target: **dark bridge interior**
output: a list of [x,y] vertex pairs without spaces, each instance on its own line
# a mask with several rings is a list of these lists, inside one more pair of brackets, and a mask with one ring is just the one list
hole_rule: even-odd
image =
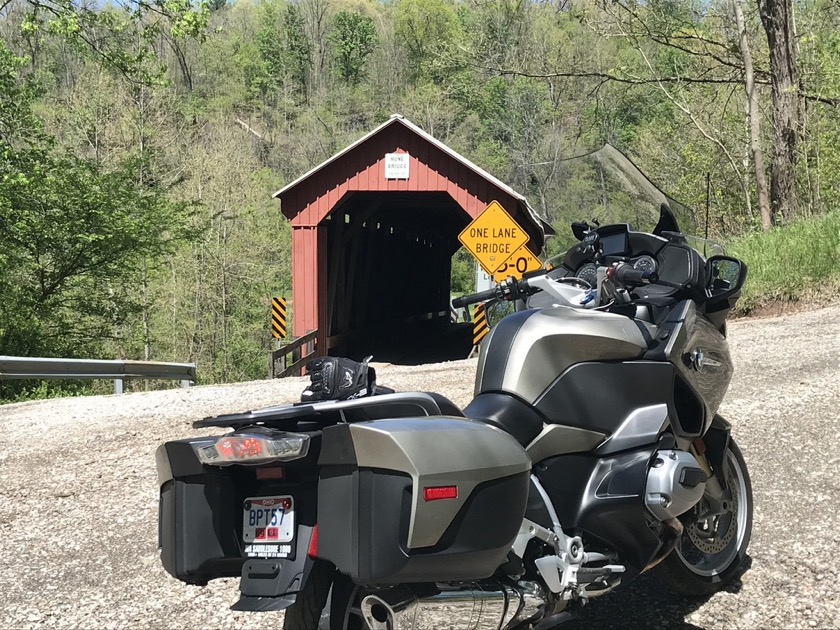
[[328,336],[329,355],[358,359],[373,354],[375,361],[403,364],[416,364],[466,358],[472,345],[472,324],[449,324],[451,257],[460,247],[457,236],[470,221],[469,215],[447,193],[415,192],[405,194],[394,192],[349,193],[324,221],[327,226]]

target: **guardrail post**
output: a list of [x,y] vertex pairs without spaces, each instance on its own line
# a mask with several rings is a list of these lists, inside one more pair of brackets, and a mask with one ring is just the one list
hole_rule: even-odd
[[188,380],[181,380],[181,387],[185,389],[186,389],[191,387],[192,381]]
[[115,379],[114,382],[114,391],[115,395],[119,395],[123,393],[124,389],[124,379]]

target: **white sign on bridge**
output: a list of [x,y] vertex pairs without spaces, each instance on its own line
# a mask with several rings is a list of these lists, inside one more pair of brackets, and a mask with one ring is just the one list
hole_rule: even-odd
[[408,180],[410,173],[410,155],[407,153],[385,153],[385,179],[397,179]]

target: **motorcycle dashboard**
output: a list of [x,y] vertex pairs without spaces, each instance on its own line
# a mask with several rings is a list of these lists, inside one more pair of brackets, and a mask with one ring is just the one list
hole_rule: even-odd
[[687,247],[670,241],[662,236],[633,231],[628,224],[615,224],[598,227],[597,253],[601,256],[599,261],[592,248],[583,243],[568,250],[563,257],[563,264],[552,271],[552,276],[576,276],[592,284],[597,264],[609,264],[619,261],[627,262],[639,269],[656,272],[669,285],[645,290],[645,294],[672,293],[676,287],[692,281],[692,271],[696,264],[691,262],[692,257]]
[[600,247],[601,251],[604,256],[617,256],[629,254],[629,236],[630,226],[626,224],[605,226],[598,229]]

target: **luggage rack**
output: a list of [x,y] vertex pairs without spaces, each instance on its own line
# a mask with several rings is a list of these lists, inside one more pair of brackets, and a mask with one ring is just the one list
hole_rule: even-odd
[[248,425],[285,423],[304,419],[322,421],[326,424],[340,422],[351,422],[402,417],[452,415],[462,417],[463,413],[450,401],[439,394],[420,392],[411,392],[380,395],[342,401],[324,401],[312,403],[300,403],[266,408],[240,413],[207,417],[192,424],[193,428],[221,427],[237,428]]

